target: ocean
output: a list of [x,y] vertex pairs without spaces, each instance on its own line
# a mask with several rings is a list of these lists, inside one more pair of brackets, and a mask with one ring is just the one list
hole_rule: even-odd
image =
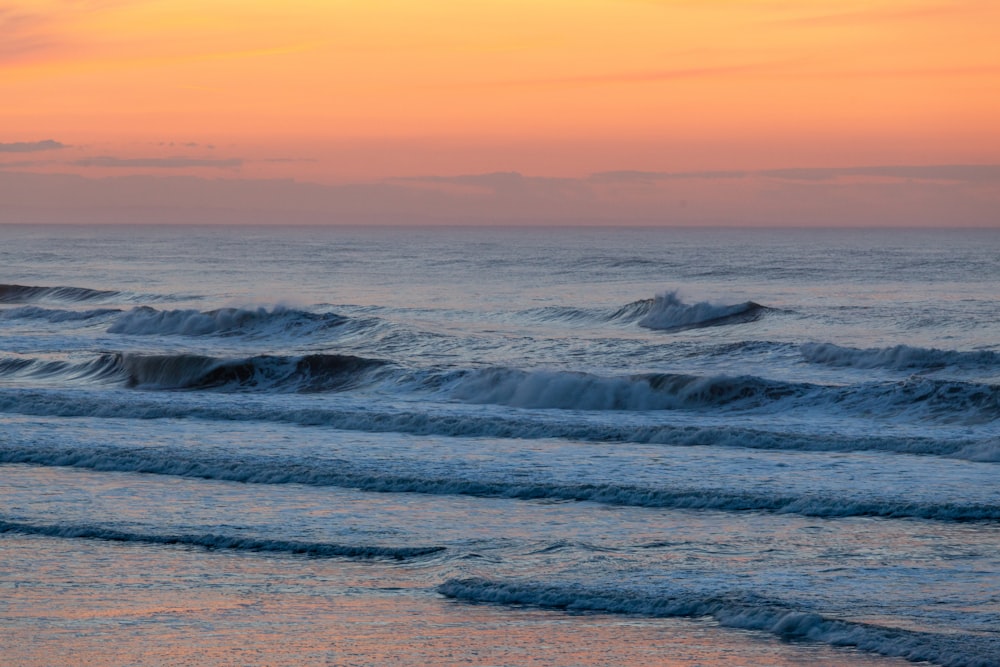
[[552,228],[150,227],[0,226],[0,664],[21,667],[64,665],[667,665],[998,666],[1000,655],[1000,230],[793,230]]

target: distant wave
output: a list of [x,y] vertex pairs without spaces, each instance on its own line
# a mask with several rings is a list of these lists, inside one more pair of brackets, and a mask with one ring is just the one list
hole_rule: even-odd
[[16,304],[43,301],[79,302],[114,298],[122,293],[117,291],[99,290],[77,287],[55,286],[57,287],[28,286],[13,284],[0,284],[0,303]]
[[807,343],[800,347],[801,355],[807,362],[832,366],[864,369],[885,368],[895,370],[931,370],[949,367],[958,368],[1000,368],[1000,353],[991,351],[961,351],[914,347],[900,345],[884,348],[860,349],[844,347],[828,343]]
[[325,329],[342,325],[349,319],[333,313],[318,313],[280,307],[269,310],[264,308],[252,309],[224,308],[203,312],[195,310],[159,310],[146,306],[141,306],[121,315],[108,330],[109,333],[147,336],[158,335],[184,335],[191,336],[240,333],[250,330],[263,330],[270,329],[284,332],[292,331]]
[[100,397],[71,392],[66,393],[36,390],[0,390],[0,412],[42,416],[147,419],[194,418],[216,421],[255,421],[284,423],[377,433],[388,432],[456,437],[490,437],[527,439],[556,438],[605,443],[629,442],[675,446],[716,446],[755,449],[801,451],[877,451],[940,456],[987,462],[1000,462],[1000,442],[997,438],[947,440],[936,437],[852,436],[847,435],[777,432],[734,426],[680,426],[665,424],[628,424],[565,417],[557,414],[522,413],[509,415],[437,414],[426,411],[388,410],[374,406],[364,409],[309,408],[293,409],[243,403],[239,405],[218,405],[201,402],[186,405],[173,399],[169,402],[145,399],[137,396]]
[[976,503],[964,504],[916,501],[905,499],[844,497],[759,491],[734,491],[718,488],[670,488],[609,483],[599,484],[421,475],[418,471],[406,474],[354,469],[347,462],[272,457],[209,456],[188,450],[122,448],[14,446],[0,444],[0,462],[75,467],[107,471],[134,472],[260,484],[300,484],[349,488],[382,493],[412,493],[538,500],[584,501],[621,506],[737,512],[753,511],[827,518],[860,517],[919,519],[949,522],[1000,522],[1000,505]]
[[676,292],[666,292],[655,297],[644,315],[638,322],[639,326],[662,331],[677,331],[744,323],[754,321],[763,316],[770,309],[757,303],[750,301],[732,305],[716,305],[705,302],[701,302],[691,305],[683,303],[677,296]]
[[42,525],[0,520],[0,533],[14,533],[62,538],[77,538],[130,543],[192,546],[204,548],[297,555],[319,558],[378,559],[401,560],[424,556],[444,551],[444,547],[398,547],[363,545],[346,545],[316,542],[260,539],[209,534],[168,534],[128,532],[99,526],[66,524],[62,525]]
[[121,309],[109,308],[94,309],[82,311],[55,309],[48,309],[36,306],[22,306],[20,307],[0,310],[0,319],[14,320],[19,319],[42,320],[54,323],[80,321],[84,321],[120,313]]
[[827,617],[817,613],[746,595],[719,595],[686,590],[650,591],[565,584],[557,584],[465,578],[449,580],[438,587],[438,592],[447,597],[472,602],[517,606],[529,606],[578,612],[593,612],[661,617],[712,618],[723,626],[770,633],[784,639],[816,641],[835,646],[851,647],[889,657],[903,658],[916,662],[928,662],[948,667],[997,667],[1000,654],[1000,638],[991,636],[921,632]]
[[635,323],[646,328],[665,331],[678,331],[751,322],[758,319],[771,309],[754,302],[747,302],[731,305],[716,305],[708,303],[684,304],[674,292],[668,292],[652,298],[637,300],[615,309],[595,308],[582,308],[567,306],[550,306],[524,311],[520,314],[536,320],[586,324],[591,323],[595,324],[608,322]]
[[47,379],[65,382],[101,382],[148,390],[205,390],[209,389],[306,392],[341,391],[355,387],[365,381],[369,372],[386,364],[383,360],[336,354],[313,354],[301,356],[259,356],[231,359],[191,354],[148,355],[129,353],[106,353],[88,361],[79,363],[17,358],[0,358],[0,377],[15,375],[35,379]]

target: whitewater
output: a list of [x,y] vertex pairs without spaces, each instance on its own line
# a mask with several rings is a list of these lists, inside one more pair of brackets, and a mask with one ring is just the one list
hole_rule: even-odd
[[834,230],[0,226],[0,650],[9,665],[669,665],[1000,666],[1000,230]]

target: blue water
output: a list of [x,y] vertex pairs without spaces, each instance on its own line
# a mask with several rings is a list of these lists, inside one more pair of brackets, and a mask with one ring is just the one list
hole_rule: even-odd
[[[957,667],[1000,663],[1000,230],[767,230],[58,227],[0,227],[0,615],[7,619],[13,665],[67,664],[97,654],[108,664],[214,664],[267,664],[461,664],[898,664],[905,660]],[[211,629],[214,645],[181,636],[178,628]],[[118,637],[115,651],[97,648],[105,636]]]

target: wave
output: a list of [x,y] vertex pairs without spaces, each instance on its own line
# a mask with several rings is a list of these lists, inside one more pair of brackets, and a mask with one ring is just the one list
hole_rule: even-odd
[[770,310],[766,306],[750,301],[732,305],[717,305],[705,302],[701,302],[691,305],[683,303],[677,296],[677,292],[666,292],[655,297],[646,312],[638,322],[638,326],[663,331],[678,331],[751,322],[757,320]]
[[13,533],[62,538],[77,538],[129,543],[190,546],[214,550],[228,550],[296,555],[319,558],[378,559],[403,560],[430,555],[444,551],[445,547],[398,547],[363,545],[345,545],[328,543],[279,540],[270,540],[209,534],[165,534],[129,532],[99,526],[83,525],[42,525],[0,520],[0,534]]
[[551,306],[524,311],[525,314],[544,321],[556,321],[593,323],[618,322],[633,323],[645,317],[650,311],[654,303],[654,299],[643,299],[632,302],[613,310],[596,308],[590,309],[565,306]]
[[723,626],[770,633],[784,639],[816,641],[835,646],[850,647],[889,657],[903,658],[916,662],[928,662],[948,667],[997,667],[1000,654],[1000,638],[993,636],[923,632],[834,618],[748,595],[715,595],[683,590],[656,593],[626,589],[489,580],[482,578],[451,579],[438,586],[438,592],[446,597],[464,601],[512,606],[528,606],[577,612],[590,612],[658,617],[712,618]]
[[147,390],[239,390],[316,392],[329,391],[342,391],[356,387],[364,382],[371,371],[387,364],[383,360],[336,354],[313,354],[301,356],[275,356],[263,355],[245,358],[227,359],[191,354],[150,355],[127,353],[107,353],[82,363],[15,358],[0,358],[0,377],[13,376],[69,382],[97,382]]
[[916,376],[895,382],[878,382],[841,386],[772,380],[755,376],[701,376],[681,374],[646,374],[612,377],[565,371],[523,371],[506,367],[471,371],[457,371],[447,378],[437,379],[452,397],[468,402],[506,405],[521,408],[648,411],[659,410],[738,409],[789,410],[821,407],[843,409],[864,415],[894,416],[904,414],[948,421],[990,421],[1000,418],[1000,385],[936,379]]
[[709,510],[731,512],[763,512],[824,518],[869,517],[889,519],[920,519],[947,522],[1000,522],[1000,505],[977,503],[928,502],[886,498],[857,499],[813,494],[790,494],[705,488],[667,488],[607,483],[560,483],[543,481],[427,476],[355,469],[347,462],[274,457],[209,456],[189,450],[104,447],[78,448],[42,445],[28,446],[0,445],[0,462],[70,467],[107,471],[143,473],[256,484],[297,484],[349,488],[381,493],[411,493],[533,500],[585,501],[609,505],[686,510]]
[[121,368],[127,387],[147,389],[208,389],[297,391],[302,392],[341,391],[355,387],[362,383],[369,372],[386,364],[383,360],[336,354],[313,354],[301,356],[273,356],[265,355],[235,359],[226,359],[190,354],[152,355],[116,354],[107,357],[109,362]]
[[438,414],[428,411],[386,410],[373,406],[362,409],[307,408],[287,409],[243,403],[239,405],[181,404],[174,399],[167,403],[135,397],[94,397],[77,393],[65,394],[34,390],[0,391],[0,412],[40,416],[136,419],[170,419],[191,418],[215,421],[259,421],[334,428],[340,430],[380,433],[388,432],[451,437],[477,437],[535,439],[558,438],[585,442],[659,444],[671,446],[706,446],[789,451],[872,451],[948,457],[983,462],[1000,462],[1000,439],[945,439],[930,437],[891,437],[782,432],[732,426],[682,426],[666,424],[626,424],[588,419],[576,414],[569,420],[558,415],[525,413],[513,415]]
[[981,423],[1000,419],[1000,385],[914,376],[898,381],[864,383],[840,386],[775,380],[749,375],[740,376],[652,373],[623,376],[604,376],[572,371],[527,371],[504,367],[469,370],[424,369],[409,372],[385,360],[337,354],[313,354],[301,356],[257,356],[228,359],[192,354],[106,353],[84,363],[0,358],[0,377],[13,375],[54,380],[115,382],[129,388],[152,390],[234,390],[318,392],[350,390],[382,379],[386,391],[429,393],[447,400],[475,404],[494,404],[520,408],[589,411],[735,410],[771,413],[820,409],[862,416],[922,418],[947,423]]
[[567,306],[550,306],[523,311],[521,315],[545,322],[554,321],[572,323],[596,324],[612,322],[635,323],[646,328],[667,331],[678,331],[748,322],[756,320],[771,309],[754,302],[748,302],[732,305],[716,305],[702,302],[691,305],[682,303],[675,292],[668,292],[649,299],[641,299],[612,310],[599,308],[582,308]]
[[640,320],[648,314],[655,303],[655,299],[642,299],[625,305],[617,309],[608,315],[608,319],[612,321],[622,321],[631,322]]
[[12,320],[17,319],[43,320],[53,323],[83,321],[112,315],[122,312],[118,308],[104,308],[79,311],[56,309],[50,309],[34,306],[22,306],[14,308],[0,310],[0,319]]
[[0,303],[20,304],[42,301],[80,302],[115,298],[122,293],[117,291],[99,290],[77,287],[55,286],[57,287],[28,286],[13,284],[0,284]]
[[109,333],[147,336],[152,335],[184,335],[191,336],[240,333],[248,331],[270,329],[281,331],[300,332],[305,329],[312,331],[340,326],[348,322],[348,318],[332,313],[316,313],[279,307],[269,310],[264,308],[252,309],[224,308],[203,312],[195,310],[159,310],[146,306],[139,306],[124,314],[108,329]]
[[950,367],[967,369],[994,368],[1000,366],[1000,353],[992,351],[961,351],[914,347],[900,345],[884,348],[859,349],[843,347],[829,343],[807,343],[799,347],[803,358],[810,363],[839,367],[849,367],[863,369],[885,368],[895,370],[932,370]]

